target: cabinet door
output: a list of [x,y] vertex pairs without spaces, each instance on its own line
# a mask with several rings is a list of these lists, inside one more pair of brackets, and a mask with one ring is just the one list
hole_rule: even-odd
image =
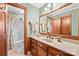
[[37,54],[37,48],[36,41],[35,40],[31,40],[31,52],[33,56],[36,56]]
[[56,49],[49,47],[48,50],[48,56],[66,56],[62,53],[60,52],[62,51],[59,51]]
[[33,48],[31,48],[31,52],[33,56],[37,56],[37,49]]
[[0,56],[2,56],[6,55],[7,50],[6,47],[6,13],[4,11],[0,10]]
[[37,55],[40,56],[47,56],[47,52],[41,48],[39,47],[37,47]]
[[54,19],[56,20],[52,20],[52,33],[55,34],[60,34],[60,19]]
[[49,53],[48,52],[48,56],[55,56],[53,55]]
[[[48,53],[48,56],[61,56],[61,55],[58,54],[50,54],[50,53]],[[63,55],[62,56],[63,56]]]
[[38,46],[45,50],[46,52],[47,50],[47,45],[40,42],[37,42],[37,46]]
[[65,16],[67,17],[62,17],[61,20],[61,34],[70,35],[71,33],[71,16]]

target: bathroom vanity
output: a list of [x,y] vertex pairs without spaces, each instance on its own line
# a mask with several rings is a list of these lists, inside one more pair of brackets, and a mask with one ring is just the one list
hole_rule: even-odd
[[[41,15],[39,18],[39,34],[44,34],[40,36],[36,36],[38,35],[34,36],[34,33],[33,36],[30,37],[30,48],[32,55],[37,56],[78,56],[79,54],[78,50],[79,52],[79,21],[78,23],[79,19],[79,14],[78,16],[79,12],[79,8],[73,9],[72,8],[73,7],[75,6],[75,7],[79,5],[73,4],[69,4],[69,7],[71,7],[71,8],[70,8],[66,7],[60,8],[55,11],[53,11],[50,13],[45,15]],[[60,40],[58,37],[57,39],[57,36],[61,36]],[[66,9],[67,12],[63,11]],[[52,38],[50,38],[52,36],[54,37]],[[71,9],[73,10],[71,12]],[[56,37],[55,39],[54,36]],[[47,35],[49,36],[46,36]]]
[[72,56],[79,55],[78,51],[79,45],[77,44],[65,41],[62,40],[61,42],[58,42],[57,39],[49,40],[47,39],[45,40],[46,37],[42,36],[37,37],[39,36],[31,36],[30,39],[31,47],[30,45],[32,55],[35,56]]

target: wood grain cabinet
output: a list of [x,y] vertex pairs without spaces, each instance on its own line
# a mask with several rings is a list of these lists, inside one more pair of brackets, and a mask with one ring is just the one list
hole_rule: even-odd
[[37,47],[38,46],[45,50],[46,52],[47,50],[48,45],[47,47],[47,45],[42,43],[38,41],[37,43]]
[[37,42],[37,52],[38,56],[47,56],[47,45],[42,43],[38,41]]
[[48,51],[48,55],[51,56],[66,56],[64,54],[57,50],[53,48],[50,48],[49,46]]
[[48,56],[74,56],[72,54],[65,52],[56,48],[52,47],[49,46],[48,49]]
[[31,50],[31,52],[33,56],[37,56],[37,49],[36,49],[32,47]]
[[30,42],[31,40],[31,52],[33,56],[74,56],[70,54],[62,51],[58,49],[55,48],[43,43],[36,40],[32,38],[31,38]]
[[31,42],[30,46],[31,44],[30,48],[31,47],[30,51],[31,49],[31,53],[33,56],[37,56],[37,41],[32,38],[29,39],[31,39],[30,42],[31,40],[30,44]]
[[46,51],[40,47],[38,45],[37,47],[37,55],[40,56],[47,56],[47,51]]

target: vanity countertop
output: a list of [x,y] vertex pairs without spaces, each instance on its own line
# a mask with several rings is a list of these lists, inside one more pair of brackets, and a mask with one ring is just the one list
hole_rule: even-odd
[[33,38],[36,40],[37,40],[50,46],[54,47],[63,51],[71,54],[77,56],[79,56],[79,44],[74,43],[66,41],[61,40],[63,41],[61,42],[57,42],[57,39],[53,39],[52,42],[49,42],[43,39],[46,39],[46,37],[42,36],[37,37],[39,36],[30,36]]

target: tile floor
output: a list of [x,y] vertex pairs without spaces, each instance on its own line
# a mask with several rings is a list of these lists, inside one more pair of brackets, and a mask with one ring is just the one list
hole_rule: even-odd
[[[23,53],[19,53],[15,50],[17,49],[12,49],[8,50],[8,56],[25,56]],[[26,56],[32,56],[30,52],[28,52]]]
[[24,54],[22,53],[17,52],[16,49],[12,49],[8,50],[8,56],[24,56]]

